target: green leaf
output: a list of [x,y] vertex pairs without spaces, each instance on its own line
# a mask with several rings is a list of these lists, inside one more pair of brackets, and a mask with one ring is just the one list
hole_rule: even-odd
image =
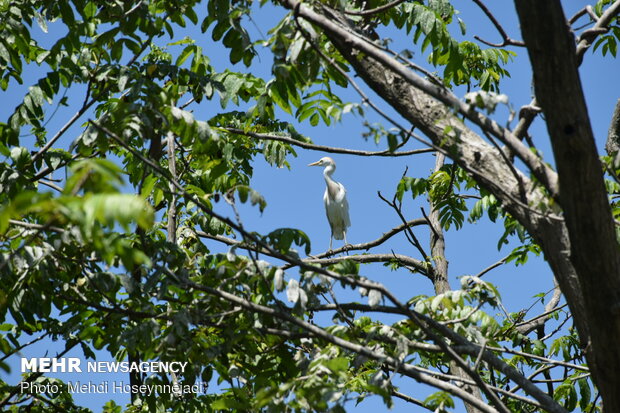
[[181,66],[187,59],[190,56],[196,51],[196,46],[192,44],[183,49],[182,53],[180,54],[175,63],[177,66]]
[[316,112],[315,112],[311,115],[310,120],[310,124],[313,126],[317,126],[319,122],[319,114]]
[[[269,88],[269,95],[274,102],[282,109],[289,114],[293,114],[287,98],[289,94],[282,95],[279,87],[271,85],[273,86]],[[318,124],[318,119],[317,122]]]
[[95,220],[110,227],[116,224],[120,224],[127,230],[130,223],[136,223],[141,227],[145,229],[151,228],[153,224],[154,213],[150,205],[142,198],[138,196],[130,194],[95,194],[85,197],[82,207],[85,213],[85,224],[90,225],[91,220]]
[[301,247],[305,247],[305,253],[309,255],[311,248],[310,238],[301,230],[289,228],[281,228],[273,231],[266,236],[267,242],[283,254],[287,254],[293,244],[297,245]]
[[118,192],[118,186],[124,182],[122,178],[124,171],[116,164],[106,159],[92,158],[94,159],[86,159],[73,163],[70,168],[72,174],[67,180],[63,193],[68,194],[75,193],[80,190],[98,192]]
[[344,357],[335,357],[337,358],[330,359],[326,361],[325,361],[324,365],[334,373],[338,373],[346,371],[349,367],[349,362],[348,358]]
[[247,407],[242,403],[237,400],[237,399],[225,396],[224,396],[217,399],[211,403],[210,407],[214,410],[243,410]]
[[579,398],[579,404],[582,410],[585,410],[589,404],[591,399],[591,390],[590,385],[587,378],[582,378],[576,381],[578,385],[580,397]]
[[466,33],[466,25],[464,21],[462,20],[463,19],[457,18],[461,32],[462,35],[465,35]]

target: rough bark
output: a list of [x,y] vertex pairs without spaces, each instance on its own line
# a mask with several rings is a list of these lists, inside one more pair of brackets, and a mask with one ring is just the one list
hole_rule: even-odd
[[[618,99],[613,113],[612,118],[609,129],[608,134],[607,140],[605,148],[608,155],[612,156],[617,154],[620,149],[620,99]],[[617,167],[618,166],[618,162],[614,162],[614,166]]]
[[586,317],[590,325],[591,345],[587,355],[592,374],[602,394],[606,411],[620,412],[620,394],[617,390],[620,382],[620,354],[617,350],[617,344],[620,340],[620,256],[610,207],[604,183],[602,170],[595,144],[578,70],[578,62],[575,50],[575,42],[565,17],[559,0],[516,0],[516,6],[520,21],[522,34],[528,50],[533,70],[536,97],[544,112],[558,172],[560,177],[560,199],[571,244],[570,259],[579,278],[586,306]]

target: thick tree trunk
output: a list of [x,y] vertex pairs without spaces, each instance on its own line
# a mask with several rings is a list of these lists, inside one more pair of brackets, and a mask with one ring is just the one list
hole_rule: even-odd
[[604,184],[602,169],[596,148],[579,75],[574,38],[565,17],[559,0],[516,0],[516,5],[522,32],[533,68],[536,97],[544,112],[560,179],[560,200],[565,218],[571,245],[570,259],[578,275],[586,305],[586,316],[590,325],[591,347],[587,353],[590,368],[603,398],[606,411],[620,412],[620,353],[616,350],[620,339],[620,257],[610,205]]

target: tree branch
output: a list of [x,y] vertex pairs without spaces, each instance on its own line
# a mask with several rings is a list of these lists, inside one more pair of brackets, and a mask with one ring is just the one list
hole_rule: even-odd
[[345,10],[344,13],[348,15],[363,16],[367,16],[380,13],[384,11],[397,6],[406,0],[395,0],[391,2],[382,6],[377,7],[373,9],[359,11]]
[[592,28],[583,32],[579,37],[576,52],[577,64],[580,65],[583,59],[584,54],[591,45],[598,35],[607,31],[609,25],[612,21],[614,17],[620,13],[620,0],[617,0],[609,6],[596,22]]
[[225,130],[231,133],[238,134],[263,140],[277,141],[300,147],[305,149],[331,153],[345,154],[369,157],[373,156],[384,157],[396,157],[407,156],[424,153],[434,152],[436,150],[432,148],[425,148],[413,150],[397,152],[392,152],[388,150],[382,151],[370,151],[341,148],[332,147],[314,144],[290,138],[290,137],[277,135],[251,132],[235,128],[230,128],[226,127],[221,129]]
[[514,40],[508,36],[506,32],[498,21],[495,17],[481,0],[473,0],[489,19],[498,31],[503,39],[502,43],[498,44],[494,44],[486,41],[482,39],[478,36],[473,36],[478,40],[487,45],[493,47],[503,47],[508,45],[519,46],[523,47],[526,44],[521,41]]
[[[395,235],[410,227],[422,225],[426,223],[423,219],[414,219],[391,229],[375,240],[364,243],[357,244],[353,244],[333,250],[329,253],[327,252],[311,256],[314,259],[320,259],[332,256],[344,252],[368,250],[372,248],[380,245]],[[202,231],[195,231],[198,236],[215,240],[231,246],[236,246],[242,248],[246,248],[249,246],[242,241],[240,241],[220,235],[212,235]],[[258,247],[254,247],[254,250],[269,256],[269,251],[265,249],[258,249]],[[291,267],[285,266],[285,269]]]
[[49,230],[56,232],[62,233],[66,230],[62,228],[49,225],[44,225],[32,223],[10,219],[9,218],[9,223],[13,225],[22,227],[24,228],[40,230],[40,231]]
[[477,278],[480,278],[490,271],[506,263],[508,256],[507,256],[493,264],[487,267],[474,276]]
[[532,331],[544,325],[551,316],[554,313],[567,305],[557,306],[561,298],[561,291],[557,282],[554,277],[554,285],[553,294],[551,299],[545,307],[545,311],[541,314],[526,321],[517,324],[516,327],[519,332],[525,335],[529,334]]
[[434,411],[432,408],[426,407],[424,403],[421,401],[405,394],[397,391],[396,390],[392,390],[391,395],[400,399],[424,408],[430,411]]
[[325,265],[329,265],[348,260],[361,263],[388,262],[392,262],[394,261],[407,266],[412,267],[421,273],[428,276],[428,266],[422,261],[400,254],[366,254],[362,255],[355,255],[339,257],[325,258],[317,259],[319,258],[309,258],[301,260],[306,263]]
[[406,312],[402,310],[397,307],[385,306],[372,306],[364,304],[356,303],[340,303],[338,304],[326,304],[314,306],[308,306],[307,309],[309,311],[334,311],[340,308],[342,309],[349,310],[367,312],[378,312],[385,313],[406,315]]

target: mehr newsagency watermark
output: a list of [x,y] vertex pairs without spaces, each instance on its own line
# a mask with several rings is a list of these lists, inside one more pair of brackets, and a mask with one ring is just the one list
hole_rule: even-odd
[[[164,373],[178,375],[183,374],[188,363],[175,361],[169,362],[151,361],[133,362],[89,361],[84,363],[78,358],[21,358],[21,373],[97,373],[101,374],[120,373],[134,373],[151,374]],[[86,381],[68,381],[66,384],[68,393],[79,394],[125,394],[138,393],[147,395],[171,393],[176,395],[206,393],[207,383],[201,382],[190,385],[177,383],[167,384],[132,384],[119,380],[96,382],[92,380]],[[42,393],[55,394],[64,390],[64,385],[53,383],[46,383],[22,381],[19,385],[20,393]]]

